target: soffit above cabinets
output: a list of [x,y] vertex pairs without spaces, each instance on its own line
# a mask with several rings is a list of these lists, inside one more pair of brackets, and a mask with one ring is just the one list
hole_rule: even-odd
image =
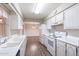
[[34,11],[34,7],[36,3],[19,3],[21,9],[22,15],[23,13],[24,18],[35,19],[42,19],[48,16],[51,11],[52,11],[60,5],[63,3],[45,3],[45,5],[39,14],[36,14],[32,11]]

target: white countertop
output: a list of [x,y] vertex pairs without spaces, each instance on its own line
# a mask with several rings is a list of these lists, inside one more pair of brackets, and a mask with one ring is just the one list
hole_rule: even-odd
[[20,48],[20,46],[21,46],[23,42],[26,37],[25,35],[20,35],[22,36],[16,36],[12,37],[9,39],[8,40],[5,44],[0,45],[0,56],[16,56],[17,53]]
[[68,44],[75,45],[73,46],[79,47],[79,38],[74,37],[70,36],[65,37],[67,38],[56,38],[56,39],[64,42]]
[[[55,38],[52,36],[51,37],[49,36],[46,37],[50,38],[59,40],[68,44],[75,45],[73,46],[79,47],[79,37],[76,37],[68,35],[68,36],[65,37]],[[43,35],[47,36],[44,34],[43,34]]]

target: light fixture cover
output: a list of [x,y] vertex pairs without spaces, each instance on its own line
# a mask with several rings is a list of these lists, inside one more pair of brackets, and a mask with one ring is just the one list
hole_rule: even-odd
[[37,3],[34,11],[35,14],[39,14],[40,12],[43,8],[45,4],[43,3]]

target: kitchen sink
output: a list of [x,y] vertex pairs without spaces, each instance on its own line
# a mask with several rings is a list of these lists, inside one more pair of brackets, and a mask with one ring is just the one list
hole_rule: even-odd
[[6,47],[17,47],[19,44],[20,43],[8,43]]
[[0,48],[5,48],[16,47],[20,44],[18,43],[5,43],[1,45],[0,44]]

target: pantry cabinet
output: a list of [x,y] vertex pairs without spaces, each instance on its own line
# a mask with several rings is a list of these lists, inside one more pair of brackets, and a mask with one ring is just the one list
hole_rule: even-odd
[[65,43],[59,40],[57,40],[57,56],[65,56]]
[[79,29],[79,4],[77,4],[64,11],[64,29]]
[[76,47],[72,45],[68,44],[67,45],[67,56],[76,56]]

